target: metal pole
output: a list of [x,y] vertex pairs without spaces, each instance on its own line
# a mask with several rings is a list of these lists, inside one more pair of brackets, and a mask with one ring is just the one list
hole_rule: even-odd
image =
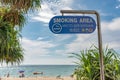
[[97,24],[98,28],[97,26],[98,32],[98,43],[100,56],[100,76],[101,80],[105,80],[104,71],[104,62],[102,50],[102,39],[101,28],[100,21],[100,17],[98,13],[96,13],[97,17]]
[[103,59],[102,46],[102,38],[101,31],[100,18],[99,13],[93,10],[61,10],[60,13],[61,11],[62,15],[65,13],[69,14],[73,13],[71,14],[95,14],[97,17],[97,22],[98,36],[98,44],[100,57],[100,80],[105,80],[104,73],[104,63]]

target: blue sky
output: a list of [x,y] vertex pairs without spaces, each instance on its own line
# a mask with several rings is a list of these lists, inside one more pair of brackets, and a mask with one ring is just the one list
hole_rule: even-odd
[[22,31],[22,41],[21,43],[24,49],[24,53],[25,58],[23,63],[21,64],[31,64],[35,65],[44,64],[73,64],[74,59],[70,58],[68,58],[68,53],[76,52],[80,52],[79,51],[90,47],[92,43],[97,45],[97,29],[94,33],[90,34],[56,34],[52,33],[49,29],[49,22],[52,17],[59,15],[61,15],[60,10],[95,10],[100,13],[102,31],[103,45],[104,48],[106,44],[107,45],[111,48],[113,48],[118,52],[120,53],[120,36],[119,38],[120,32],[120,0],[43,0],[41,4],[41,8],[40,10],[33,13],[34,12],[29,12],[27,16],[27,21]]

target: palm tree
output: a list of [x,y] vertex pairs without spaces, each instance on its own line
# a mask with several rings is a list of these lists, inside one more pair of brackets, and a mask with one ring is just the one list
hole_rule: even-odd
[[[70,57],[73,57],[77,59],[78,61],[76,63],[78,66],[75,71],[74,73],[77,79],[78,80],[100,80],[100,73],[99,58],[99,50],[96,46],[94,49],[84,50],[79,53],[80,54],[76,53],[72,53],[72,56]],[[105,73],[105,80],[119,80],[120,76],[120,60],[119,55],[112,49],[108,49],[107,46],[105,50],[103,50],[104,55],[104,59]]]
[[6,27],[0,27],[0,34],[1,32],[0,36],[1,40],[0,38],[0,62],[3,63],[4,62],[8,64],[11,63],[13,66],[14,62],[15,64],[18,63],[19,64],[22,60],[23,62],[23,50],[19,42],[19,37],[16,37],[17,34],[18,36],[18,32],[12,29],[15,29],[10,26],[10,28],[8,24],[7,26],[3,25]]
[[[20,33],[19,35],[22,26],[23,26],[25,20],[23,14],[22,15],[19,11],[19,13],[16,11],[11,11],[11,9],[7,8],[0,8],[1,13],[0,20],[0,62],[2,63],[4,62],[8,64],[9,63],[11,63],[13,66],[13,63],[21,63],[19,62],[23,61],[23,50],[21,46],[19,40],[20,42],[19,36],[20,38]],[[16,27],[16,25],[21,26],[16,29],[15,25]],[[14,15],[16,16],[13,16]]]
[[11,9],[20,11],[21,12],[27,12],[29,10],[39,9],[41,6],[40,7],[41,1],[42,0],[0,0],[0,1],[3,5],[4,7],[4,5],[11,8]]
[[29,10],[33,10],[33,11],[38,8],[40,8],[40,0],[0,0],[0,28],[0,61],[1,63],[6,62],[4,63],[10,64],[8,63],[12,64],[12,65],[17,63],[18,64],[22,62],[24,58],[23,55],[23,48],[21,47],[20,40],[21,34],[20,36],[20,31],[21,31],[23,26],[24,26],[26,20],[24,14],[26,14]]

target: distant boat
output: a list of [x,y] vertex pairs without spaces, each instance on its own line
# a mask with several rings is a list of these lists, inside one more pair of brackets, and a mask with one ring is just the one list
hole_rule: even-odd
[[42,72],[34,72],[33,74],[35,75],[42,74],[44,73]]

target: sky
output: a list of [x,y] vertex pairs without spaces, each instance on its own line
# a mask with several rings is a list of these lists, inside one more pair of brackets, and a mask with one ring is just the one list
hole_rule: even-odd
[[[66,65],[70,64],[74,64],[75,59],[67,57],[71,54],[68,53],[78,53],[81,51],[79,50],[89,49],[92,44],[98,45],[97,30],[97,28],[94,33],[88,34],[56,34],[52,33],[49,29],[49,22],[52,17],[57,16],[61,16],[60,10],[95,10],[100,14],[101,28],[102,36],[103,48],[107,45],[110,47],[108,48],[112,48],[116,50],[116,52],[120,53],[120,36],[119,38],[120,32],[120,0],[43,0],[41,3],[41,9],[37,11],[33,12],[29,12],[26,16],[27,21],[21,33],[22,35],[22,39],[21,43],[23,48],[24,48],[24,60],[22,64],[23,65],[45,65],[49,64],[50,65],[55,65],[53,64],[59,65],[63,64]],[[90,16],[94,16],[95,19],[95,16],[93,15],[87,15]],[[74,15],[76,14],[71,14]],[[80,15],[82,14],[77,14]]]

